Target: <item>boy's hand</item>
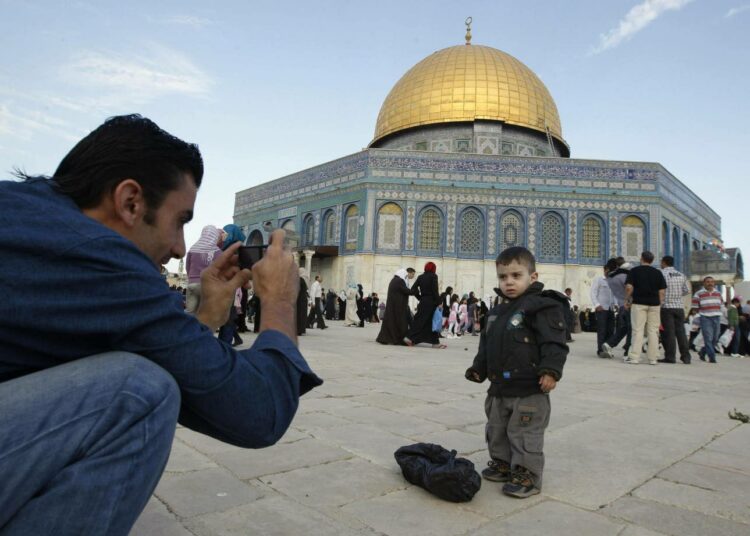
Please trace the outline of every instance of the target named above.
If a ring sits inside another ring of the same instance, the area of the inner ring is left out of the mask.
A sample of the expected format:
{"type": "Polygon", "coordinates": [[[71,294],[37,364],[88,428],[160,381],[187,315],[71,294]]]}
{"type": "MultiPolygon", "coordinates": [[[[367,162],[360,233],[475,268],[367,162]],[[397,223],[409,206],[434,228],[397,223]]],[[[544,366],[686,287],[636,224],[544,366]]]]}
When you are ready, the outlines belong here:
{"type": "Polygon", "coordinates": [[[550,374],[545,374],[540,377],[539,382],[540,387],[543,392],[548,393],[556,387],[556,381],[550,374]]]}
{"type": "Polygon", "coordinates": [[[482,383],[482,379],[477,371],[471,368],[470,368],[466,370],[465,377],[469,380],[478,383],[482,383]]]}

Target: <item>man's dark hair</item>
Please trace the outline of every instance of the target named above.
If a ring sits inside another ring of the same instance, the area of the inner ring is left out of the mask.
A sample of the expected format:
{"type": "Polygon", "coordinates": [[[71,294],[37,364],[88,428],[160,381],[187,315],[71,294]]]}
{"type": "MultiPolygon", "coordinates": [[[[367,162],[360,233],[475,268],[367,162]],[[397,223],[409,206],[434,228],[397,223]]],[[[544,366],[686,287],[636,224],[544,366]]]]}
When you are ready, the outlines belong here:
{"type": "Polygon", "coordinates": [[[409,268],[406,268],[407,273],[414,273],[417,271],[413,268],[411,267],[407,267],[409,268]]]}
{"type": "Polygon", "coordinates": [[[605,265],[605,267],[608,271],[612,272],[617,270],[620,266],[616,258],[610,258],[605,265]]]}
{"type": "Polygon", "coordinates": [[[623,266],[622,265],[626,262],[624,257],[620,256],[619,256],[615,258],[616,264],[617,262],[617,267],[623,266]]]}
{"type": "Polygon", "coordinates": [[[527,249],[520,246],[514,246],[506,249],[500,253],[496,259],[496,265],[501,264],[506,266],[515,261],[526,266],[531,274],[536,271],[535,266],[535,256],[527,249]]]}
{"type": "Polygon", "coordinates": [[[662,257],[661,262],[668,267],[673,267],[674,265],[674,257],[672,256],[667,255],[667,256],[662,257]]]}
{"type": "Polygon", "coordinates": [[[705,276],[702,281],[705,283],[708,279],[710,279],[714,280],[715,279],[711,276],[705,276]]]}
{"type": "Polygon", "coordinates": [[[445,289],[446,294],[451,295],[453,291],[453,288],[449,286],[445,289]]]}
{"type": "Polygon", "coordinates": [[[572,294],[572,288],[568,287],[564,289],[564,291],[566,294],[569,290],[572,294]]]}
{"type": "Polygon", "coordinates": [[[646,263],[650,264],[652,263],[654,259],[654,255],[652,252],[648,251],[643,251],[641,254],[641,260],[645,261],[646,263]]]}
{"type": "MultiPolygon", "coordinates": [[[[147,210],[144,221],[149,224],[153,224],[153,213],[162,203],[170,191],[176,190],[181,186],[183,173],[190,173],[197,188],[201,183],[204,169],[201,155],[197,145],[187,143],[164,131],[152,121],[137,114],[111,117],[75,145],[60,163],[52,178],[55,189],[73,200],[80,209],[95,207],[102,201],[103,197],[114,190],[120,182],[129,178],[139,183],[142,188],[147,210]]],[[[17,171],[17,176],[26,180],[34,178],[17,171]]]]}

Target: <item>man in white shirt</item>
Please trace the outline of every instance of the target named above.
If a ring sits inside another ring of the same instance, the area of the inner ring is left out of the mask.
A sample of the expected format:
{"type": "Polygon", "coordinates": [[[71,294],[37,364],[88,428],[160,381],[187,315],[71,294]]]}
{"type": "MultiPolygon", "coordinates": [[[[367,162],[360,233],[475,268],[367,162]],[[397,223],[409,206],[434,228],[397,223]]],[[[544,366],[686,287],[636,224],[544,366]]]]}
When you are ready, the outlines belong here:
{"type": "Polygon", "coordinates": [[[312,330],[313,322],[317,320],[317,327],[320,329],[326,329],[327,327],[324,321],[321,308],[323,295],[322,292],[321,279],[320,275],[316,275],[315,280],[312,284],[310,290],[310,296],[313,301],[307,320],[307,328],[312,330]]]}
{"type": "Polygon", "coordinates": [[[612,355],[603,351],[603,345],[612,331],[614,317],[612,309],[613,302],[611,290],[606,278],[609,269],[605,266],[603,269],[604,275],[595,279],[592,285],[590,296],[595,312],[597,331],[597,353],[600,358],[607,358],[612,355]]]}

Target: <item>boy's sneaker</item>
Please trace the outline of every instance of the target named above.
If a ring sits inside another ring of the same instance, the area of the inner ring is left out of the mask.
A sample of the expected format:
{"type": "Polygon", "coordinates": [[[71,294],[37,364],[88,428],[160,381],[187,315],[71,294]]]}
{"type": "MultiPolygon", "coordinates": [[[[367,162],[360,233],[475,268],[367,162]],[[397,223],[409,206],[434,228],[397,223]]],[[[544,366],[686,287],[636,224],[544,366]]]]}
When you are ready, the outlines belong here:
{"type": "Polygon", "coordinates": [[[534,486],[530,472],[525,468],[521,466],[518,466],[516,471],[512,473],[511,481],[505,484],[502,489],[502,492],[507,495],[518,498],[525,498],[540,493],[540,489],[534,486]]]}
{"type": "Polygon", "coordinates": [[[510,465],[508,463],[501,460],[490,460],[487,465],[489,466],[482,471],[482,477],[489,481],[500,482],[508,482],[511,477],[510,465]]]}
{"type": "Polygon", "coordinates": [[[614,356],[613,350],[611,346],[605,342],[605,343],[602,344],[602,353],[606,355],[604,356],[613,360],[614,356]]]}
{"type": "Polygon", "coordinates": [[[623,362],[627,364],[639,364],[639,362],[641,361],[632,359],[629,357],[625,357],[627,358],[624,358],[623,362]]]}

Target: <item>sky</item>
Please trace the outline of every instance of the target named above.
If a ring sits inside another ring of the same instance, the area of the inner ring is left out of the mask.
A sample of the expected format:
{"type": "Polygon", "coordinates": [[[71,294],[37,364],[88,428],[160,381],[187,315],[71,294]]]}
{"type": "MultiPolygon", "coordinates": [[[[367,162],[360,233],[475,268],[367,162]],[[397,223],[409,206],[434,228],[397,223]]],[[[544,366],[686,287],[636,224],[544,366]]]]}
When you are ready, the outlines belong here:
{"type": "Polygon", "coordinates": [[[750,185],[747,161],[750,139],[750,0],[538,0],[516,1],[494,0],[264,1],[66,1],[0,0],[0,178],[8,178],[15,167],[32,174],[51,174],[73,145],[110,116],[140,112],[174,135],[200,145],[206,169],[193,220],[186,229],[187,247],[197,240],[203,225],[232,222],[234,192],[362,150],[371,141],[379,109],[391,88],[409,68],[436,50],[464,43],[465,17],[472,16],[473,43],[495,47],[517,57],[540,77],[554,97],[572,158],[659,162],[721,215],[724,245],[750,251],[749,223],[750,185]]]}

